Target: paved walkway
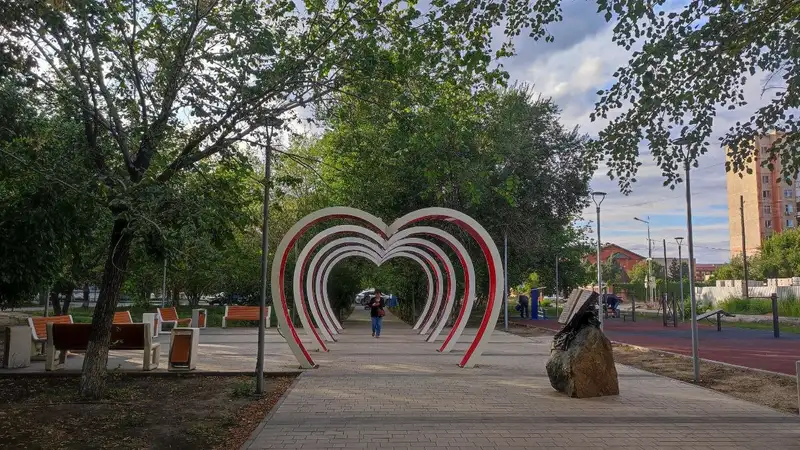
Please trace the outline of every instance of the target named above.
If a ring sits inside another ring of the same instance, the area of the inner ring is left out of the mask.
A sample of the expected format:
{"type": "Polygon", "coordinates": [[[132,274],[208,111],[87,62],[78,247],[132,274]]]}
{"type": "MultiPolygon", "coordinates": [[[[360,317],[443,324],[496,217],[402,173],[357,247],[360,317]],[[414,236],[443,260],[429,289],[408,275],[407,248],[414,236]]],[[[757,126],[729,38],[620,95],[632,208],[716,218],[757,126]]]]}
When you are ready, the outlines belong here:
{"type": "Polygon", "coordinates": [[[321,368],[305,372],[267,420],[260,425],[244,449],[312,449],[335,448],[358,449],[456,449],[591,448],[638,449],[666,448],[683,449],[800,449],[800,419],[718,393],[619,365],[621,396],[582,400],[567,398],[551,389],[544,367],[549,353],[549,337],[525,338],[496,331],[479,367],[463,370],[456,366],[474,330],[468,330],[453,354],[436,354],[434,344],[427,344],[406,325],[388,316],[381,339],[371,339],[367,314],[357,309],[338,342],[331,345],[331,352],[320,357],[321,368]]]}
{"type": "MultiPolygon", "coordinates": [[[[698,323],[700,358],[792,375],[796,375],[796,361],[800,359],[800,334],[784,333],[778,338],[774,338],[772,330],[738,328],[726,323],[722,323],[722,331],[718,332],[715,325],[710,325],[706,320],[698,323]]],[[[628,320],[624,322],[620,319],[605,319],[605,331],[608,337],[615,341],[691,356],[691,330],[689,322],[679,323],[678,328],[664,327],[661,320],[638,318],[635,323],[628,320]]],[[[516,318],[512,320],[553,330],[558,330],[562,327],[554,320],[524,320],[516,318]]]]}

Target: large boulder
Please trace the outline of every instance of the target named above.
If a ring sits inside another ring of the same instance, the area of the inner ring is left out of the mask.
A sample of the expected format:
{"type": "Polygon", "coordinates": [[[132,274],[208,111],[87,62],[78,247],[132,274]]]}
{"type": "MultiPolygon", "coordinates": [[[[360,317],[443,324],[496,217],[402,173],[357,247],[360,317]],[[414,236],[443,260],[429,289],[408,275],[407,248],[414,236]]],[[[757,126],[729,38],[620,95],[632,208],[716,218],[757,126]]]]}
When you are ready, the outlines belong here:
{"type": "Polygon", "coordinates": [[[611,343],[599,328],[591,324],[583,324],[575,333],[566,345],[566,350],[554,345],[546,369],[552,386],[558,391],[575,398],[587,398],[619,394],[618,377],[614,362],[611,343]]]}

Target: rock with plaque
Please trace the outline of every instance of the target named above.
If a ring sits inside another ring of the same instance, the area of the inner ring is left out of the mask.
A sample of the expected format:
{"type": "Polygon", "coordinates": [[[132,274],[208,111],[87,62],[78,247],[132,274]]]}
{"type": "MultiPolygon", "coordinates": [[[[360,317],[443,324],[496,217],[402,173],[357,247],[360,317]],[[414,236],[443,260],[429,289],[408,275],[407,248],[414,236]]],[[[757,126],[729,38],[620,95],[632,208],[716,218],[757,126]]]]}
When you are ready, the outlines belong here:
{"type": "Polygon", "coordinates": [[[599,297],[597,293],[589,290],[576,289],[571,294],[558,321],[565,326],[555,335],[551,348],[551,355],[546,367],[551,384],[555,389],[572,397],[585,398],[619,394],[618,378],[614,362],[611,343],[599,328],[597,304],[599,297]]]}

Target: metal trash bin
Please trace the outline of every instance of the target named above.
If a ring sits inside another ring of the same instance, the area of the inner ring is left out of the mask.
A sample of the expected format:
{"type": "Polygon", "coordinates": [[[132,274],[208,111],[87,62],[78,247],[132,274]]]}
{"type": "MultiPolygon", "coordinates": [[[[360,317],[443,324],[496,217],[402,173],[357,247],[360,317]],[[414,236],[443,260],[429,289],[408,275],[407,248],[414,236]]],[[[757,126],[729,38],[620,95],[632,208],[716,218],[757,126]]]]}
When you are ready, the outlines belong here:
{"type": "Polygon", "coordinates": [[[191,324],[196,328],[206,328],[207,320],[207,309],[192,309],[192,320],[191,324]]]}
{"type": "Polygon", "coordinates": [[[173,328],[171,331],[168,364],[168,371],[190,371],[196,368],[200,332],[199,328],[173,328]]]}

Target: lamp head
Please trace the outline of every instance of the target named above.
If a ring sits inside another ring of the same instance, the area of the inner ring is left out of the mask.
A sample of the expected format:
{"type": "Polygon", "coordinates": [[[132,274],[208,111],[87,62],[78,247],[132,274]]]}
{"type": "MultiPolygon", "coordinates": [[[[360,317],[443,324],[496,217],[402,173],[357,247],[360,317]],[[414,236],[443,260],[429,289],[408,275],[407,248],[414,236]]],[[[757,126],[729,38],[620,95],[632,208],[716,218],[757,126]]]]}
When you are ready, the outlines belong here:
{"type": "Polygon", "coordinates": [[[594,202],[598,207],[602,203],[607,194],[604,192],[598,191],[594,191],[593,193],[592,191],[592,197],[594,202]]]}
{"type": "Polygon", "coordinates": [[[690,137],[681,137],[672,141],[673,144],[680,146],[689,145],[695,142],[695,140],[690,137]]]}

